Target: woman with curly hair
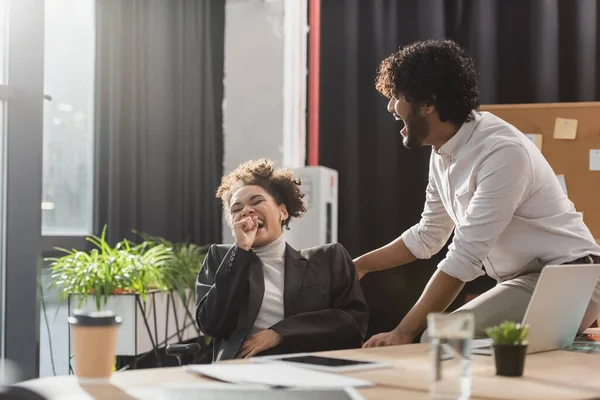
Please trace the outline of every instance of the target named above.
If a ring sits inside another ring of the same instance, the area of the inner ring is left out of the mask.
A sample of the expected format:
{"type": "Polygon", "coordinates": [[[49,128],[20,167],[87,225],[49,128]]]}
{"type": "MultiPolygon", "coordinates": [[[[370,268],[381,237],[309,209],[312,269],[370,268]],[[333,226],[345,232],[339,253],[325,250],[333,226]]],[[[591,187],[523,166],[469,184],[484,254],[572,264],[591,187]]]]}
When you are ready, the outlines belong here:
{"type": "Polygon", "coordinates": [[[268,160],[245,162],[224,178],[216,194],[222,203],[224,215],[232,229],[235,245],[211,245],[197,280],[197,322],[202,332],[215,339],[213,360],[253,357],[259,355],[307,352],[361,347],[368,321],[368,310],[351,257],[341,244],[330,244],[300,251],[294,249],[284,241],[283,229],[289,229],[292,218],[301,218],[306,208],[299,181],[290,170],[274,168],[274,163],[268,160]]]}

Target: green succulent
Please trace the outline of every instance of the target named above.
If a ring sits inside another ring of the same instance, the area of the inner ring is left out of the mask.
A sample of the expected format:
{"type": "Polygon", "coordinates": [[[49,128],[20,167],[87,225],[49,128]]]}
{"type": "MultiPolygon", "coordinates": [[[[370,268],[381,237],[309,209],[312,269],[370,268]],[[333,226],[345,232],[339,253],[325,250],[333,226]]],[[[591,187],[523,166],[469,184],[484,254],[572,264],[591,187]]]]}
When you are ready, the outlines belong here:
{"type": "Polygon", "coordinates": [[[510,321],[504,321],[499,325],[492,327],[486,329],[486,333],[492,340],[494,344],[519,345],[523,344],[527,336],[529,327],[528,325],[524,325],[510,321]]]}

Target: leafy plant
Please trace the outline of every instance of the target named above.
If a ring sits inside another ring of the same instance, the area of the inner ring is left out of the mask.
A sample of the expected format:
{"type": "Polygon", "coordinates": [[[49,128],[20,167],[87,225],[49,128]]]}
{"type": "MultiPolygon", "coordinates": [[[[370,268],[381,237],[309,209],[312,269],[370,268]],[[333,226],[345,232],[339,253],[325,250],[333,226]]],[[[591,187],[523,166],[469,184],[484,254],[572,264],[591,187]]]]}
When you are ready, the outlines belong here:
{"type": "Polygon", "coordinates": [[[486,333],[492,340],[495,344],[516,345],[520,345],[524,343],[529,329],[528,325],[522,325],[522,324],[509,321],[505,321],[499,325],[486,329],[486,333]]]}
{"type": "MultiPolygon", "coordinates": [[[[201,246],[191,243],[174,243],[163,238],[153,237],[147,234],[136,232],[143,240],[151,246],[164,246],[170,249],[173,255],[160,269],[160,278],[166,291],[174,292],[178,294],[183,304],[187,306],[191,303],[195,303],[195,291],[191,290],[186,290],[194,288],[197,277],[207,252],[208,246],[201,246]]],[[[187,318],[194,320],[194,317],[188,312],[187,318]]]]}
{"type": "Polygon", "coordinates": [[[162,246],[168,248],[172,252],[172,256],[160,269],[160,273],[161,279],[167,291],[174,291],[179,293],[193,287],[207,252],[207,246],[201,246],[191,243],[175,243],[165,239],[150,236],[142,233],[137,233],[150,247],[157,246],[162,246]]]}
{"type": "MultiPolygon", "coordinates": [[[[162,238],[151,236],[147,234],[134,231],[137,234],[147,243],[151,246],[155,245],[159,246],[162,245],[172,250],[173,257],[160,268],[161,279],[167,291],[176,292],[180,297],[182,304],[186,305],[185,310],[186,314],[183,323],[184,327],[188,318],[192,321],[196,318],[189,313],[188,307],[191,303],[195,303],[195,290],[186,290],[194,288],[197,277],[207,253],[208,246],[201,246],[191,243],[175,243],[162,238]]],[[[211,342],[212,338],[208,336],[203,336],[204,341],[208,346],[211,342]]]]}
{"type": "Polygon", "coordinates": [[[105,226],[100,237],[92,236],[85,238],[96,247],[89,252],[57,248],[64,256],[57,258],[49,258],[51,272],[51,286],[59,289],[60,296],[64,299],[71,295],[77,295],[80,307],[89,296],[94,296],[97,309],[101,309],[102,303],[106,304],[109,297],[114,294],[131,293],[139,293],[145,302],[147,292],[152,289],[167,290],[163,277],[162,267],[173,262],[173,250],[165,246],[146,242],[134,244],[125,239],[118,243],[113,248],[105,239],[106,228],[105,226]]]}

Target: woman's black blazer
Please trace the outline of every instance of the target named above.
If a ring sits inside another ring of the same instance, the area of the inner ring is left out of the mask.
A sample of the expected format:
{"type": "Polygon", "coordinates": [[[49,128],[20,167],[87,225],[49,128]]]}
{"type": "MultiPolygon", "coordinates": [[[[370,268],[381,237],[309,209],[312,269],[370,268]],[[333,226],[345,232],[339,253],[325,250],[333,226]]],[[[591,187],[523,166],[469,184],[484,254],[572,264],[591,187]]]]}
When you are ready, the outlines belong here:
{"type": "MultiPolygon", "coordinates": [[[[283,337],[280,345],[259,355],[322,351],[360,347],[366,334],[368,319],[368,308],[361,289],[353,261],[342,245],[335,243],[304,250],[299,252],[286,243],[284,283],[284,319],[270,327],[283,337]]],[[[213,360],[222,351],[219,360],[234,359],[238,353],[243,343],[249,336],[261,306],[264,293],[264,279],[261,261],[252,250],[246,251],[235,245],[212,245],[209,250],[197,279],[196,288],[197,299],[196,320],[201,331],[214,339],[213,360]]]]}

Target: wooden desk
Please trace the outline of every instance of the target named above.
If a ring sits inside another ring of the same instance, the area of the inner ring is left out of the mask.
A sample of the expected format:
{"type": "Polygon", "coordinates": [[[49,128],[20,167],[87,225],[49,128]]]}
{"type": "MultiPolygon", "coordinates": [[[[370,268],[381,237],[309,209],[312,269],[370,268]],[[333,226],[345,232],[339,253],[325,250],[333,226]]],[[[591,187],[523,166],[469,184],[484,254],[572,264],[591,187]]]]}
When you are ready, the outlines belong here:
{"type": "MultiPolygon", "coordinates": [[[[519,378],[496,377],[493,357],[473,355],[472,363],[472,399],[600,399],[600,356],[580,353],[561,351],[527,355],[524,376],[519,378]]],[[[429,365],[427,344],[410,345],[360,350],[349,350],[341,352],[331,352],[326,354],[363,359],[381,360],[390,362],[394,368],[359,372],[348,375],[368,380],[385,387],[403,388],[424,393],[428,392],[429,365]]]]}
{"type": "MultiPolygon", "coordinates": [[[[81,387],[74,376],[66,376],[43,378],[22,383],[21,385],[38,392],[50,400],[143,400],[153,400],[143,391],[164,383],[189,383],[208,382],[209,380],[200,376],[189,373],[179,367],[172,367],[168,368],[144,369],[114,373],[110,384],[81,387]]],[[[359,392],[368,400],[404,399],[429,400],[427,392],[421,392],[404,389],[376,385],[375,387],[360,390],[359,392]]]]}
{"type": "MultiPolygon", "coordinates": [[[[527,356],[524,376],[520,378],[505,378],[496,376],[492,357],[473,356],[473,374],[472,399],[563,399],[567,400],[600,399],[600,356],[571,352],[555,351],[527,356]]],[[[429,363],[427,345],[418,344],[412,345],[359,350],[350,350],[321,353],[341,357],[350,357],[359,359],[389,361],[394,368],[348,373],[348,375],[372,381],[376,387],[360,390],[361,394],[367,399],[428,399],[429,363]]],[[[139,370],[116,373],[112,377],[110,385],[103,385],[81,388],[73,376],[46,378],[24,382],[22,385],[39,391],[50,399],[140,399],[134,391],[167,382],[172,383],[178,382],[185,383],[207,381],[204,378],[187,373],[181,368],[171,368],[139,370]]]]}

